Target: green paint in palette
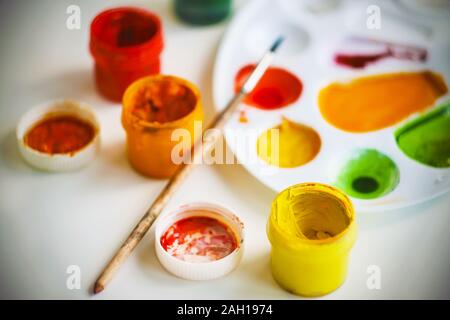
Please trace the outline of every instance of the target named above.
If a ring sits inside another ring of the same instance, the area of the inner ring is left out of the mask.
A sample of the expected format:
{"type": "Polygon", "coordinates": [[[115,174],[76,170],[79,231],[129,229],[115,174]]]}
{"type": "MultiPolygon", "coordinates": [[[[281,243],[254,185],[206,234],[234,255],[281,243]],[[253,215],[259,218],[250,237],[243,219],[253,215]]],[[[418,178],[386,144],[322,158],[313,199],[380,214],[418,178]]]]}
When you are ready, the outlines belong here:
{"type": "Polygon", "coordinates": [[[432,167],[441,168],[450,167],[450,100],[430,112],[416,119],[411,121],[396,131],[395,136],[399,148],[409,157],[419,162],[432,167]]]}
{"type": "Polygon", "coordinates": [[[392,191],[397,185],[399,181],[399,171],[395,163],[389,157],[374,149],[356,149],[344,163],[339,172],[335,182],[335,185],[352,197],[363,199],[374,199],[385,195],[392,191]]]}

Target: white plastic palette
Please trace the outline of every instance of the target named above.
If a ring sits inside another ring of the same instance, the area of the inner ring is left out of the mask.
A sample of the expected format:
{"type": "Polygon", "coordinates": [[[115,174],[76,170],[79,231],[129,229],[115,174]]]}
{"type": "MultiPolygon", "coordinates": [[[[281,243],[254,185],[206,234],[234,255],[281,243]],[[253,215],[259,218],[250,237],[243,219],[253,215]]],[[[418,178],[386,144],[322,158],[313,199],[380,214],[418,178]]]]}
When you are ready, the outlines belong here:
{"type": "MultiPolygon", "coordinates": [[[[343,81],[368,75],[399,71],[430,70],[441,74],[449,86],[450,74],[450,44],[447,32],[449,15],[445,15],[441,18],[418,14],[412,10],[408,10],[399,2],[381,2],[381,29],[375,30],[366,28],[367,10],[371,3],[363,1],[319,1],[325,3],[337,3],[336,7],[325,12],[315,13],[305,11],[303,6],[314,1],[270,0],[254,0],[236,16],[222,42],[215,65],[213,89],[216,106],[224,107],[233,94],[235,74],[245,65],[257,62],[277,36],[283,35],[286,39],[279,51],[273,65],[290,71],[298,76],[303,83],[303,91],[299,100],[284,108],[268,111],[241,104],[240,110],[245,110],[247,123],[240,122],[238,113],[228,122],[225,132],[227,142],[237,159],[257,178],[267,186],[278,192],[291,185],[303,182],[319,182],[333,184],[344,160],[356,149],[361,148],[378,150],[392,159],[400,171],[400,181],[395,189],[382,197],[368,200],[353,199],[357,209],[363,211],[377,211],[409,206],[426,200],[450,190],[450,168],[439,169],[424,165],[406,156],[397,146],[394,135],[395,130],[409,120],[416,118],[416,114],[392,127],[363,134],[354,134],[339,130],[331,125],[321,116],[317,103],[318,91],[329,83],[336,81],[343,81]],[[258,159],[256,152],[257,135],[281,123],[282,117],[310,126],[320,134],[322,141],[321,151],[310,163],[294,168],[275,168],[258,159]],[[425,63],[390,58],[378,61],[362,69],[345,68],[334,63],[333,56],[343,39],[355,35],[420,46],[428,49],[428,59],[425,63]],[[245,132],[249,133],[244,144],[235,138],[245,132]]],[[[436,102],[436,106],[450,98],[448,94],[436,102]]]]}

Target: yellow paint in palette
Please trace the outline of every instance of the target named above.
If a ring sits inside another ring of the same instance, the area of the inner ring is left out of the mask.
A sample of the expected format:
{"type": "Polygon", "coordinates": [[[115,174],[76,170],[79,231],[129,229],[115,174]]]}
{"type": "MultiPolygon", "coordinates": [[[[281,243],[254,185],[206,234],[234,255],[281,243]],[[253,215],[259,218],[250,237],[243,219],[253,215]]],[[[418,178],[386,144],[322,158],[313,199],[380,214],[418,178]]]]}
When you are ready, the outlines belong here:
{"type": "Polygon", "coordinates": [[[272,203],[272,208],[267,227],[267,234],[272,246],[271,255],[271,267],[274,278],[283,288],[293,293],[305,296],[320,296],[332,292],[344,282],[347,273],[348,255],[356,239],[356,226],[353,205],[349,199],[344,193],[333,187],[317,183],[305,183],[292,186],[281,192],[272,203]]]}
{"type": "Polygon", "coordinates": [[[333,83],[322,89],[319,94],[319,108],[324,118],[331,124],[340,129],[351,132],[367,132],[382,129],[393,125],[406,118],[415,112],[422,111],[433,105],[436,100],[449,91],[443,77],[431,71],[421,71],[419,72],[405,72],[384,74],[359,78],[347,83],[333,83]]]}
{"type": "Polygon", "coordinates": [[[283,117],[282,123],[279,125],[266,131],[259,136],[257,144],[257,153],[260,158],[269,164],[285,168],[290,168],[303,165],[314,159],[320,150],[321,144],[321,140],[319,134],[312,128],[302,124],[293,122],[283,117]]]}

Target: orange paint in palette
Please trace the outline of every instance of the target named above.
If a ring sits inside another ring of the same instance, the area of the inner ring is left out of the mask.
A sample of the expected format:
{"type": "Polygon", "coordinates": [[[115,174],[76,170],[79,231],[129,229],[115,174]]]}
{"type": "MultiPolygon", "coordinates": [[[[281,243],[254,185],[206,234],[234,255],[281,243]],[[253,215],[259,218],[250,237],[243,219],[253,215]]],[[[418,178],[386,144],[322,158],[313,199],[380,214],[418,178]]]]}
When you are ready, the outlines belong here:
{"type": "Polygon", "coordinates": [[[64,115],[49,115],[32,127],[27,133],[24,138],[25,144],[33,149],[44,153],[53,154],[72,154],[86,146],[94,138],[95,132],[94,126],[74,116],[64,115]]]}
{"type": "Polygon", "coordinates": [[[425,110],[432,105],[437,99],[449,91],[442,76],[430,71],[394,73],[363,77],[346,83],[336,82],[329,85],[320,91],[318,101],[320,110],[324,118],[332,125],[342,130],[352,132],[368,132],[385,128],[394,125],[414,113],[425,110]]]}
{"type": "Polygon", "coordinates": [[[230,227],[216,219],[209,217],[193,216],[178,221],[169,227],[160,239],[161,245],[169,254],[183,261],[196,262],[209,262],[218,260],[227,256],[237,248],[237,239],[230,227]]]}
{"type": "MultiPolygon", "coordinates": [[[[261,109],[268,110],[276,109],[284,107],[296,101],[301,95],[303,87],[302,82],[293,74],[281,68],[269,67],[253,91],[245,98],[244,102],[247,104],[261,109]]],[[[245,82],[248,77],[256,66],[252,64],[251,65],[247,65],[240,69],[235,78],[235,91],[238,92],[245,82]]]]}

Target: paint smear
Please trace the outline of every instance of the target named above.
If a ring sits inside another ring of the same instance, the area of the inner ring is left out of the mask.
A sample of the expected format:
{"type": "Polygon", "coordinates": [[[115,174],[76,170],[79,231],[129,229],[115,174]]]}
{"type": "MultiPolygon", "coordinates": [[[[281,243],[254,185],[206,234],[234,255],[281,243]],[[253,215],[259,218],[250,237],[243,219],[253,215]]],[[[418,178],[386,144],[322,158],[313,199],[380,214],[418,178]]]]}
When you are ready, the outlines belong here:
{"type": "Polygon", "coordinates": [[[377,54],[351,54],[339,53],[335,55],[335,62],[338,64],[353,68],[363,68],[370,64],[380,60],[384,58],[390,57],[389,51],[377,54]]]}
{"type": "Polygon", "coordinates": [[[352,53],[344,52],[340,52],[335,55],[334,59],[337,64],[348,67],[357,69],[364,68],[370,64],[376,63],[380,60],[387,58],[393,58],[403,60],[407,60],[419,62],[425,62],[427,58],[427,50],[423,48],[399,44],[364,38],[356,38],[358,39],[351,38],[344,43],[343,45],[347,47],[353,47],[359,44],[360,48],[361,49],[368,46],[371,47],[375,47],[377,52],[361,52],[355,50],[358,46],[353,50],[357,51],[352,53]]]}
{"type": "Polygon", "coordinates": [[[234,233],[231,228],[218,220],[213,218],[200,216],[193,216],[176,222],[164,233],[160,240],[162,247],[171,255],[183,261],[196,262],[209,262],[221,259],[233,252],[237,247],[237,241],[234,233]]]}
{"type": "Polygon", "coordinates": [[[359,78],[347,83],[335,82],[322,89],[319,94],[319,107],[323,117],[331,124],[340,129],[351,132],[367,132],[382,129],[393,125],[414,113],[428,108],[441,96],[449,91],[441,75],[428,71],[421,72],[383,74],[359,78]]]}
{"type": "Polygon", "coordinates": [[[411,121],[396,131],[395,135],[398,146],[407,156],[421,163],[434,167],[441,168],[450,167],[450,100],[429,113],[411,121]]]}
{"type": "Polygon", "coordinates": [[[248,118],[246,114],[245,110],[240,110],[239,115],[239,122],[242,123],[248,123],[248,118]]]}
{"type": "Polygon", "coordinates": [[[380,197],[389,193],[396,187],[399,181],[399,171],[395,163],[388,157],[382,153],[374,149],[357,149],[350,156],[339,171],[335,184],[339,188],[354,198],[367,199],[372,199],[380,197]]]}
{"type": "Polygon", "coordinates": [[[305,164],[314,159],[319,152],[321,147],[321,139],[318,133],[311,127],[298,123],[293,122],[283,117],[282,123],[279,125],[266,131],[259,136],[257,143],[257,153],[260,158],[271,165],[286,168],[297,167],[305,164]]]}
{"type": "MultiPolygon", "coordinates": [[[[245,98],[244,103],[265,110],[271,110],[281,108],[293,103],[294,102],[299,99],[303,88],[302,82],[293,74],[281,68],[271,67],[265,73],[253,91],[245,98]]],[[[235,78],[235,91],[238,92],[254,69],[256,65],[248,65],[239,70],[235,78]]]]}

